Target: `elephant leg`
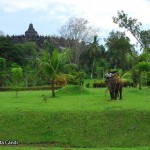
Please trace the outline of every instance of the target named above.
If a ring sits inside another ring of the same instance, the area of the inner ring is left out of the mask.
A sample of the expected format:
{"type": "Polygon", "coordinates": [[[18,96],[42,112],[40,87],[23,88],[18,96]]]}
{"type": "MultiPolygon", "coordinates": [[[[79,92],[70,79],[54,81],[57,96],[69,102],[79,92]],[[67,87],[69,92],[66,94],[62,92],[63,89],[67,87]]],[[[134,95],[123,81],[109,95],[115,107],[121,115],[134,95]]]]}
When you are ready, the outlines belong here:
{"type": "Polygon", "coordinates": [[[115,91],[113,89],[112,94],[112,100],[115,100],[115,91]]]}
{"type": "Polygon", "coordinates": [[[110,92],[111,100],[113,100],[113,96],[112,92],[110,92]]]}
{"type": "Polygon", "coordinates": [[[118,90],[115,90],[115,101],[117,98],[118,94],[118,90]]]}
{"type": "Polygon", "coordinates": [[[123,85],[121,81],[119,88],[120,98],[121,101],[122,99],[122,91],[123,85]]]}
{"type": "Polygon", "coordinates": [[[116,83],[115,90],[115,98],[117,101],[118,94],[119,96],[119,85],[120,84],[116,83]]]}
{"type": "Polygon", "coordinates": [[[110,95],[112,101],[113,99],[112,92],[110,90],[110,95]]]}
{"type": "Polygon", "coordinates": [[[122,100],[122,88],[119,90],[120,94],[120,100],[122,100]]]}
{"type": "Polygon", "coordinates": [[[110,89],[110,95],[112,101],[114,98],[113,93],[110,89]]]}

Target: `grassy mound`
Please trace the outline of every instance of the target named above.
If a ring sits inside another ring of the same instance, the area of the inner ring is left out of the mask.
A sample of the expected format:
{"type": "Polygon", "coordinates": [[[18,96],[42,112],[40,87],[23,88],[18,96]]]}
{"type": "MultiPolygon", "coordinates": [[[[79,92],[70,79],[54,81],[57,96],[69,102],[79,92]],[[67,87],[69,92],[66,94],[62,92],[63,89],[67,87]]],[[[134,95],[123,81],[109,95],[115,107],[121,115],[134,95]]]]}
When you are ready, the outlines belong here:
{"type": "Polygon", "coordinates": [[[79,94],[89,94],[90,92],[86,89],[85,88],[78,85],[68,85],[62,88],[57,91],[57,94],[69,95],[73,95],[76,94],[74,95],[79,94]]]}

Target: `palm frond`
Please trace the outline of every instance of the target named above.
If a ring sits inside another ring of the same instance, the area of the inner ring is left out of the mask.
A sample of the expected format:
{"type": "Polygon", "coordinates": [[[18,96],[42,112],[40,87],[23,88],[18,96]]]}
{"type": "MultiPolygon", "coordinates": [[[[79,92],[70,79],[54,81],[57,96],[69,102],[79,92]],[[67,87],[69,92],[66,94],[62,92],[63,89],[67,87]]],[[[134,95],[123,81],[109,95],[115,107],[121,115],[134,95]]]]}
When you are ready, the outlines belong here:
{"type": "Polygon", "coordinates": [[[53,53],[51,58],[51,62],[52,66],[56,69],[58,64],[59,64],[59,59],[58,55],[59,55],[58,49],[55,49],[53,53]]]}

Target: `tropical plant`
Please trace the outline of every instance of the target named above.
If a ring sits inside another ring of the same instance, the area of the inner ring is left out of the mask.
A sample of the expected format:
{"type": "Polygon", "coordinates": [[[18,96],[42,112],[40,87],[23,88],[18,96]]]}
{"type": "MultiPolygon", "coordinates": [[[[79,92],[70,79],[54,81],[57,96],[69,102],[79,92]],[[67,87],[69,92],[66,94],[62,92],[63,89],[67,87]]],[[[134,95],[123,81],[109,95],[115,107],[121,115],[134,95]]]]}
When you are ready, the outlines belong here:
{"type": "Polygon", "coordinates": [[[7,65],[11,66],[11,63],[16,63],[20,65],[23,65],[24,61],[22,60],[24,60],[24,56],[22,54],[21,49],[20,49],[14,44],[13,40],[9,37],[0,36],[0,57],[5,58],[7,61],[7,65]]]}
{"type": "Polygon", "coordinates": [[[11,69],[11,75],[12,85],[16,92],[16,99],[18,96],[18,90],[21,85],[23,74],[23,69],[19,66],[13,66],[11,69]]]}
{"type": "Polygon", "coordinates": [[[62,71],[64,66],[62,61],[60,61],[61,59],[59,56],[59,54],[58,49],[54,49],[53,53],[51,54],[47,51],[43,51],[41,57],[39,58],[38,59],[40,65],[42,69],[47,75],[47,76],[50,80],[51,87],[52,93],[52,97],[55,97],[55,87],[54,82],[58,74],[60,74],[62,71]]]}
{"type": "Polygon", "coordinates": [[[76,80],[77,80],[79,85],[82,86],[84,82],[84,77],[85,79],[86,75],[84,71],[80,70],[80,71],[76,73],[76,80]]]}
{"type": "Polygon", "coordinates": [[[88,25],[89,23],[86,19],[82,18],[69,18],[66,23],[62,26],[59,32],[62,37],[67,40],[66,41],[67,47],[69,47],[72,56],[74,56],[74,61],[70,63],[80,64],[78,63],[80,63],[79,59],[81,54],[85,47],[85,42],[87,42],[91,41],[94,35],[98,33],[98,29],[96,29],[88,25]]]}
{"type": "Polygon", "coordinates": [[[89,43],[88,47],[90,58],[92,58],[93,59],[91,73],[91,78],[93,78],[93,76],[95,65],[95,55],[97,51],[100,51],[98,40],[98,36],[95,35],[92,43],[89,43]]]}
{"type": "Polygon", "coordinates": [[[141,61],[143,62],[139,62],[136,66],[137,69],[139,74],[139,88],[141,91],[142,85],[142,75],[144,75],[145,77],[145,74],[147,79],[147,75],[150,71],[150,63],[149,62],[141,61]]]}
{"type": "Polygon", "coordinates": [[[150,52],[150,46],[149,48],[150,40],[150,30],[142,30],[142,23],[140,22],[138,22],[138,20],[134,18],[130,17],[128,17],[128,16],[123,10],[119,12],[118,10],[118,15],[117,17],[113,17],[113,22],[119,25],[119,27],[124,28],[132,34],[140,45],[143,50],[148,52],[149,50],[150,52]]]}
{"type": "Polygon", "coordinates": [[[126,56],[127,54],[133,52],[131,51],[132,45],[130,43],[130,39],[126,36],[124,35],[126,34],[118,31],[116,32],[112,31],[107,39],[105,39],[106,43],[106,47],[108,48],[107,54],[107,58],[111,65],[110,67],[113,68],[117,68],[115,69],[120,68],[125,69],[127,68],[126,63],[126,56]]]}

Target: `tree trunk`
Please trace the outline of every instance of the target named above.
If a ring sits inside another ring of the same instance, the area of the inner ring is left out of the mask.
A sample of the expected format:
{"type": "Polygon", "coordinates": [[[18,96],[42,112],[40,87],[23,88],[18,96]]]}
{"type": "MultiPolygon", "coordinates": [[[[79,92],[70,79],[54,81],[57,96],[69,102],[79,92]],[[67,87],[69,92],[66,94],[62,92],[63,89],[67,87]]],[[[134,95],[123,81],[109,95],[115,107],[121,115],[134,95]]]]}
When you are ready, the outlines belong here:
{"type": "Polygon", "coordinates": [[[25,81],[25,86],[28,87],[28,81],[26,76],[25,81]]]}
{"type": "Polygon", "coordinates": [[[104,79],[104,68],[103,70],[103,81],[104,79]]]}
{"type": "Polygon", "coordinates": [[[139,90],[141,90],[142,89],[142,85],[141,80],[140,78],[139,86],[139,90]]]}
{"type": "Polygon", "coordinates": [[[91,78],[93,78],[94,71],[95,61],[95,53],[94,56],[92,67],[91,78]]]}
{"type": "Polygon", "coordinates": [[[51,87],[52,93],[52,97],[55,97],[55,93],[54,84],[54,79],[52,79],[51,82],[51,87]]]}
{"type": "Polygon", "coordinates": [[[140,73],[139,84],[139,90],[143,89],[142,88],[142,82],[141,75],[140,73]]]}

